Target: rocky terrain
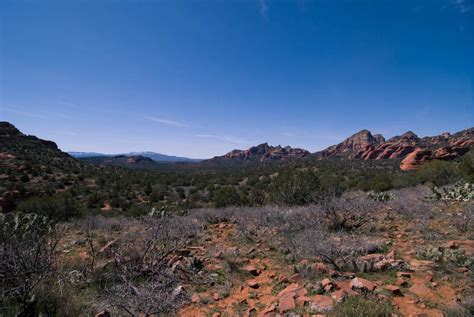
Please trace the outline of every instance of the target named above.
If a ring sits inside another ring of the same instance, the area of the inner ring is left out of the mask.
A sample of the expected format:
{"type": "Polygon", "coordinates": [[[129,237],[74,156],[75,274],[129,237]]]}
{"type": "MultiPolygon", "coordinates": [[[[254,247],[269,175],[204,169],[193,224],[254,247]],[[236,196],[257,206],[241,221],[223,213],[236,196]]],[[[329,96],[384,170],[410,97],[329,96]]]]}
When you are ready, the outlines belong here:
{"type": "MultiPolygon", "coordinates": [[[[142,221],[121,221],[96,218],[95,225],[86,230],[84,226],[70,228],[60,243],[62,261],[71,267],[90,266],[89,271],[77,277],[77,285],[85,285],[89,275],[123,274],[129,289],[111,289],[87,307],[89,313],[120,315],[122,307],[136,314],[159,309],[169,312],[176,309],[176,314],[182,316],[311,316],[433,316],[469,316],[470,298],[474,286],[472,282],[472,264],[474,245],[470,231],[472,227],[472,204],[453,201],[443,204],[427,199],[431,192],[426,186],[413,189],[391,192],[392,201],[372,205],[370,214],[346,210],[356,217],[371,217],[362,226],[337,233],[323,225],[328,218],[315,219],[315,206],[294,209],[278,208],[199,210],[173,220],[147,218],[142,221]],[[163,223],[181,223],[182,231],[178,225],[152,239],[173,237],[180,244],[159,246],[160,269],[173,277],[174,284],[167,286],[153,283],[145,274],[154,267],[144,263],[146,270],[140,271],[147,283],[141,284],[130,275],[131,266],[125,271],[119,268],[130,264],[120,262],[130,256],[141,257],[141,252],[146,252],[148,225],[163,223]],[[93,230],[94,248],[88,247],[88,230],[93,230]],[[323,231],[322,235],[315,234],[314,229],[323,231]],[[132,253],[129,244],[136,246],[132,253]]],[[[80,291],[77,298],[90,296],[86,291],[80,291]]]]}
{"type": "MultiPolygon", "coordinates": [[[[366,131],[336,147],[348,160],[316,160],[301,150],[309,159],[298,160],[296,164],[242,164],[246,157],[235,159],[239,168],[182,170],[178,172],[114,167],[109,164],[87,164],[61,152],[54,143],[23,134],[10,124],[2,123],[0,127],[0,238],[5,256],[0,256],[0,266],[5,277],[0,292],[0,316],[154,316],[169,315],[192,316],[286,316],[301,315],[389,317],[396,316],[472,316],[473,236],[474,162],[471,151],[459,162],[435,161],[410,174],[399,170],[395,160],[367,159],[350,155],[372,145],[374,150],[386,143],[414,143],[442,156],[452,152],[436,150],[443,147],[457,148],[469,143],[471,131],[441,137],[421,141],[411,132],[387,141],[366,131]]],[[[264,144],[249,150],[248,159],[259,161],[283,155],[299,155],[296,149],[274,147],[264,144]]],[[[158,163],[144,157],[100,158],[119,161],[121,167],[158,163]]]]}
{"type": "Polygon", "coordinates": [[[403,170],[410,170],[415,169],[424,164],[435,159],[444,160],[451,160],[461,156],[468,152],[470,148],[474,143],[474,127],[454,134],[444,133],[437,136],[420,138],[414,133],[410,131],[398,136],[385,140],[383,136],[379,134],[373,135],[367,130],[363,130],[351,136],[339,144],[330,147],[315,154],[319,159],[336,158],[374,160],[393,159],[397,159],[401,160],[400,168],[403,170]]]}
{"type": "Polygon", "coordinates": [[[267,142],[259,145],[252,147],[246,150],[234,150],[222,156],[215,157],[208,161],[243,161],[241,162],[254,161],[260,162],[269,161],[282,161],[291,159],[300,158],[307,156],[311,153],[306,150],[298,148],[293,148],[289,146],[283,147],[279,145],[277,146],[270,146],[267,142]]]}

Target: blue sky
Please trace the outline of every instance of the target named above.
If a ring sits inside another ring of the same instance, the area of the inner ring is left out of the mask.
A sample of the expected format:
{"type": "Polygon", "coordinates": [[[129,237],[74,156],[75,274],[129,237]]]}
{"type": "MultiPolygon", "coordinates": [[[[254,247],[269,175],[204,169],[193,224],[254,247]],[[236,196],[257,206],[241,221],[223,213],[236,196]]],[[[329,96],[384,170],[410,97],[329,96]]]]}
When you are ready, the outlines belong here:
{"type": "Polygon", "coordinates": [[[0,119],[10,121],[26,133],[56,141],[61,149],[110,153],[147,150],[197,158],[205,158],[264,142],[302,147],[314,151],[327,147],[364,128],[388,137],[412,130],[421,136],[457,131],[474,126],[474,0],[418,1],[237,1],[6,1],[0,1],[0,119]]]}

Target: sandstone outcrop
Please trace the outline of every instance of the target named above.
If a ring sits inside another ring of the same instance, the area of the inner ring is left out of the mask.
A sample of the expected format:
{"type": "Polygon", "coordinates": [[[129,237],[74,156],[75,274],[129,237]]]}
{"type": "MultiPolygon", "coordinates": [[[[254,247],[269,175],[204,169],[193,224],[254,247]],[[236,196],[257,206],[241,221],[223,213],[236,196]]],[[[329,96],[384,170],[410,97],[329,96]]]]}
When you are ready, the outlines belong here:
{"type": "Polygon", "coordinates": [[[387,140],[380,134],[373,135],[367,130],[363,130],[351,136],[342,142],[317,153],[314,155],[320,159],[337,158],[352,159],[373,160],[396,159],[401,160],[400,168],[403,170],[412,170],[417,168],[428,162],[436,159],[443,160],[451,160],[459,157],[467,153],[474,144],[474,128],[471,128],[452,134],[446,132],[436,136],[420,138],[413,131],[408,131],[399,136],[393,137],[387,140]]]}

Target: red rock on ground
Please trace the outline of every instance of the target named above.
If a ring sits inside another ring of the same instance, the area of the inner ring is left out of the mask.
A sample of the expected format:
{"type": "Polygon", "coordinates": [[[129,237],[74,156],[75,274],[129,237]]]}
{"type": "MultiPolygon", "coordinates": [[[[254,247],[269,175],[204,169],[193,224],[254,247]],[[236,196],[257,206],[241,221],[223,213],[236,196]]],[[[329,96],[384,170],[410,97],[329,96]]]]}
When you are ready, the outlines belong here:
{"type": "Polygon", "coordinates": [[[284,296],[279,299],[279,304],[278,308],[280,313],[284,313],[288,311],[289,310],[294,309],[296,306],[296,304],[293,296],[284,296]]]}
{"type": "Polygon", "coordinates": [[[338,303],[342,302],[345,299],[346,295],[347,294],[343,291],[345,290],[337,290],[332,293],[331,296],[337,304],[338,303]]]}
{"type": "Polygon", "coordinates": [[[334,305],[332,298],[328,296],[322,295],[314,295],[310,304],[311,309],[321,313],[326,313],[332,310],[334,305]]]}
{"type": "Polygon", "coordinates": [[[191,302],[194,303],[199,303],[200,301],[200,296],[196,294],[193,294],[191,298],[191,302]]]}
{"type": "Polygon", "coordinates": [[[261,275],[260,274],[260,270],[258,270],[255,266],[249,265],[242,267],[242,270],[255,276],[261,275]]]}
{"type": "Polygon", "coordinates": [[[394,285],[387,285],[386,284],[385,289],[389,291],[394,295],[399,296],[403,295],[399,287],[394,285]]]}
{"type": "Polygon", "coordinates": [[[259,283],[257,281],[253,280],[249,280],[248,282],[247,280],[247,285],[250,287],[255,289],[259,287],[259,283]]]}
{"type": "Polygon", "coordinates": [[[350,283],[352,289],[358,290],[362,290],[371,292],[375,290],[376,286],[376,284],[368,280],[361,278],[357,277],[353,279],[352,279],[350,283]]]}

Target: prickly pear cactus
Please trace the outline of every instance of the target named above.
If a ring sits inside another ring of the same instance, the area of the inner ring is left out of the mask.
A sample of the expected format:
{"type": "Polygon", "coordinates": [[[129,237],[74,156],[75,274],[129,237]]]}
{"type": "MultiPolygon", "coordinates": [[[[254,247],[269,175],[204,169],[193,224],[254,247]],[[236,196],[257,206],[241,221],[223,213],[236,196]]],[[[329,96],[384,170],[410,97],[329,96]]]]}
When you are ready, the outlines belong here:
{"type": "Polygon", "coordinates": [[[384,192],[378,193],[372,191],[367,194],[368,198],[372,199],[373,201],[380,202],[392,201],[394,198],[392,194],[384,192]]]}
{"type": "Polygon", "coordinates": [[[433,261],[439,263],[443,262],[452,264],[456,266],[462,266],[471,267],[473,263],[473,259],[466,256],[465,250],[459,249],[448,249],[443,247],[439,247],[431,245],[426,246],[421,246],[416,248],[415,251],[416,256],[421,259],[433,261]]]}
{"type": "Polygon", "coordinates": [[[23,239],[28,236],[35,235],[43,235],[51,232],[53,228],[53,224],[47,217],[35,214],[8,213],[6,214],[0,214],[0,226],[1,234],[5,239],[13,237],[23,239]]]}
{"type": "Polygon", "coordinates": [[[443,201],[451,201],[466,202],[474,200],[474,184],[466,183],[457,183],[451,186],[441,187],[443,188],[434,187],[433,190],[434,196],[430,198],[443,201]]]}
{"type": "Polygon", "coordinates": [[[153,207],[151,211],[147,214],[151,217],[162,218],[164,218],[166,214],[166,212],[164,208],[165,207],[161,207],[158,211],[156,208],[157,207],[153,207]]]}

